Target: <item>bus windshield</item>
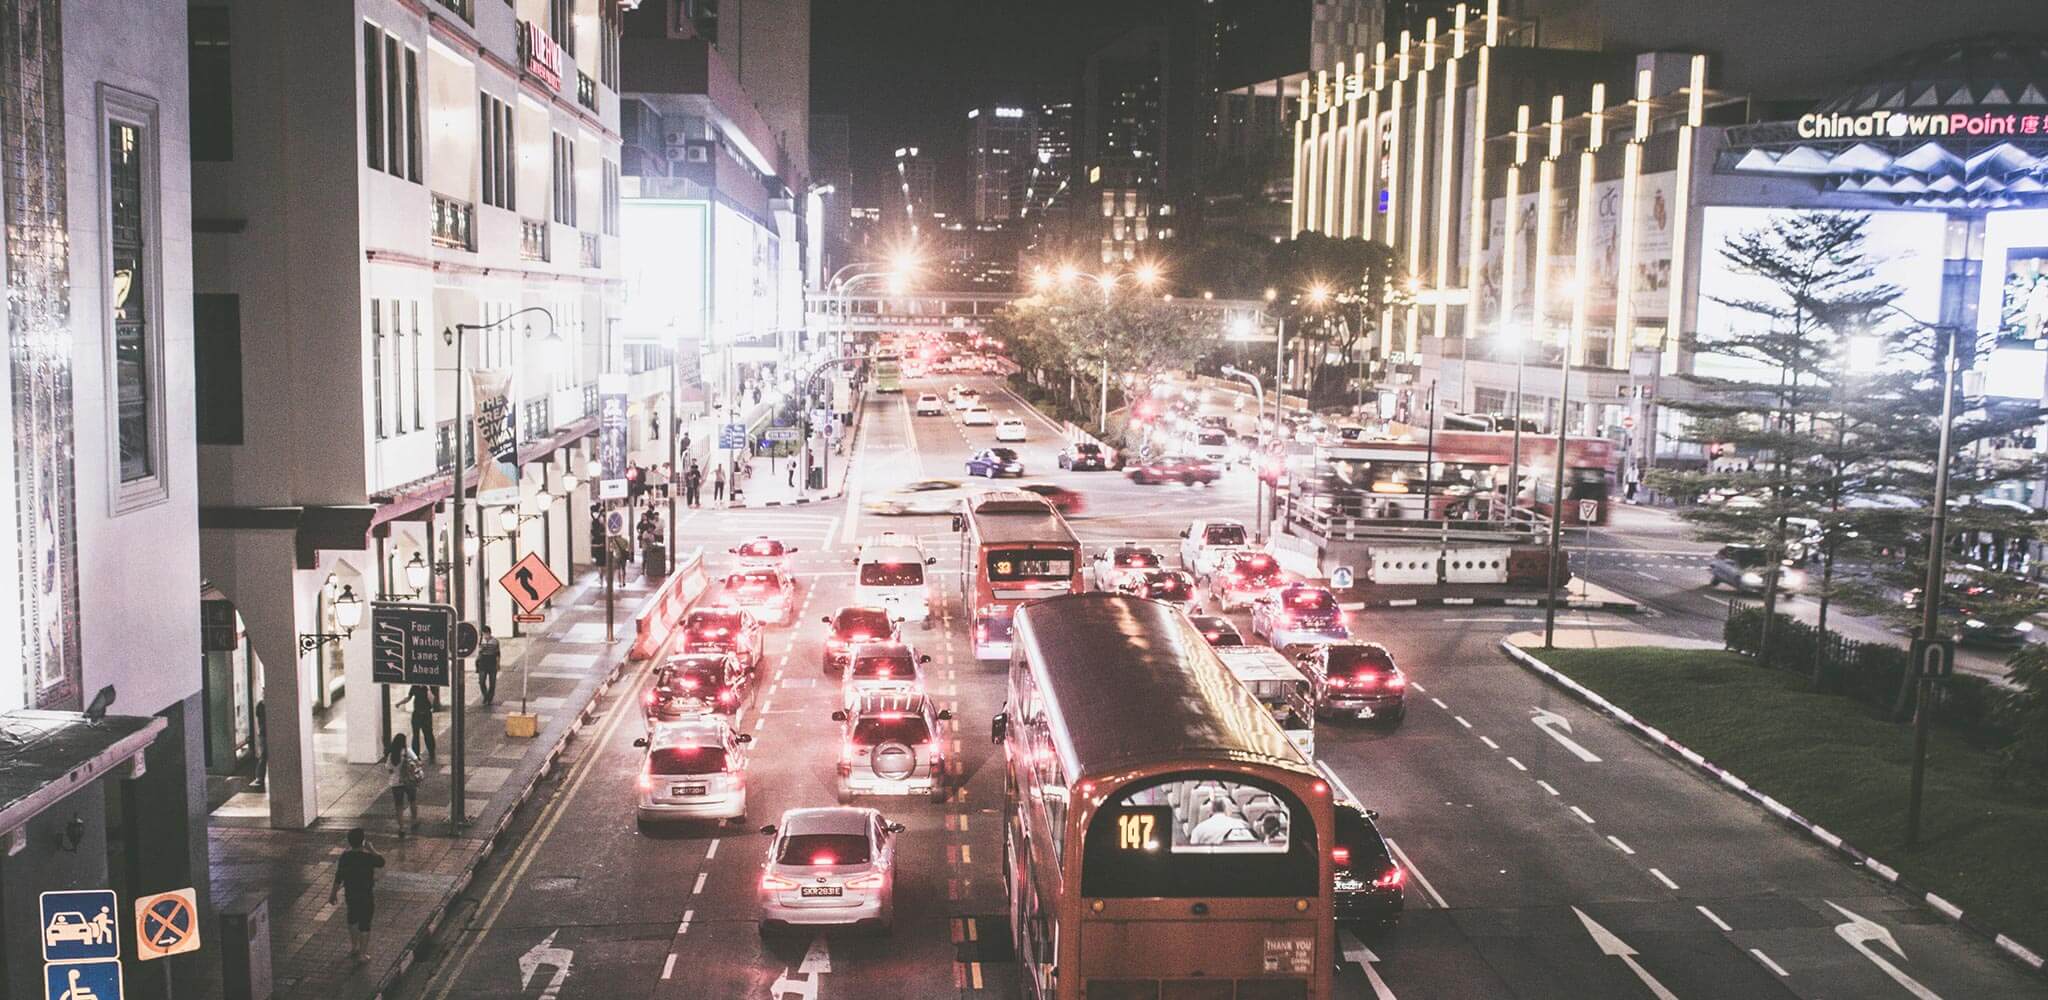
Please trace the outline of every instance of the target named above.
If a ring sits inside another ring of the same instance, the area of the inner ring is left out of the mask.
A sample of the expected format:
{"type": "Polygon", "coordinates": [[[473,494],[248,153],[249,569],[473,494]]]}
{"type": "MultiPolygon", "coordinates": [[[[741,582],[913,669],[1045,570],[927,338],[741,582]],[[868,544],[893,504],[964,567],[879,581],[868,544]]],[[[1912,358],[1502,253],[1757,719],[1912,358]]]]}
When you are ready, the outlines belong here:
{"type": "Polygon", "coordinates": [[[1033,581],[1066,581],[1072,576],[1074,554],[1060,550],[1043,550],[1001,549],[990,551],[987,556],[987,576],[991,581],[1006,582],[1033,581]]]}
{"type": "Polygon", "coordinates": [[[1177,774],[1126,787],[1097,813],[1087,830],[1082,873],[1082,895],[1092,897],[1256,897],[1317,895],[1318,858],[1313,825],[1306,808],[1285,789],[1222,772],[1177,774]]]}

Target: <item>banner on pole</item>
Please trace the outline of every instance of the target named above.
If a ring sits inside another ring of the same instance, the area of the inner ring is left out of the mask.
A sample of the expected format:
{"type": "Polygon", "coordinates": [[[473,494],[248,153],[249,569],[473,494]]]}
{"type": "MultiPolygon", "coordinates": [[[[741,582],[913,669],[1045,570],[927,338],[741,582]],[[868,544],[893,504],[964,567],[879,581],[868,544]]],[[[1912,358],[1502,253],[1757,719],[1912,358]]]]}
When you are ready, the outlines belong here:
{"type": "Polygon", "coordinates": [[[622,499],[627,497],[628,403],[628,380],[623,374],[608,373],[599,375],[599,420],[598,437],[600,476],[599,499],[622,499]]]}
{"type": "Polygon", "coordinates": [[[477,370],[472,374],[475,406],[473,430],[479,476],[476,498],[480,505],[516,505],[520,500],[520,472],[517,453],[516,409],[510,397],[512,373],[509,369],[477,370]]]}

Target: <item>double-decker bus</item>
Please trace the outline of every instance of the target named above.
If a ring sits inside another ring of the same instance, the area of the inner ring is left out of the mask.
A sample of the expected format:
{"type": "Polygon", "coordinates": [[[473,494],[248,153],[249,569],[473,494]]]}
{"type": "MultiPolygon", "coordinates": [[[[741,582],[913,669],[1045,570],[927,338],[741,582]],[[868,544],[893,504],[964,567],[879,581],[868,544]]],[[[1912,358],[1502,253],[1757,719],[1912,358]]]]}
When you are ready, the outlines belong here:
{"type": "MultiPolygon", "coordinates": [[[[1402,508],[1402,516],[1431,518],[1458,517],[1472,495],[1504,495],[1515,456],[1515,435],[1511,432],[1452,430],[1438,430],[1433,439],[1368,440],[1316,448],[1313,463],[1332,478],[1364,492],[1392,498],[1388,503],[1402,508]],[[1425,466],[1434,461],[1430,511],[1420,511],[1425,466]]],[[[1569,437],[1566,441],[1566,523],[1606,523],[1610,482],[1616,471],[1616,442],[1600,437],[1569,437]],[[1582,519],[1582,502],[1592,502],[1593,519],[1582,519]]],[[[1554,435],[1525,433],[1520,436],[1521,501],[1547,516],[1552,505],[1546,491],[1554,477],[1557,442],[1554,435]]]]}
{"type": "Polygon", "coordinates": [[[901,383],[902,373],[900,359],[894,355],[883,355],[875,358],[873,365],[874,389],[875,393],[900,393],[902,389],[901,383]]]}
{"type": "Polygon", "coordinates": [[[1237,1000],[1321,1000],[1331,995],[1334,943],[1332,850],[1335,822],[1330,788],[1289,740],[1267,707],[1242,685],[1181,612],[1164,603],[1120,595],[1088,594],[1040,601],[1018,610],[1005,707],[991,727],[1006,757],[1005,871],[1013,936],[1025,995],[1040,1000],[1130,1000],[1185,996],[1237,1000]]]}
{"type": "Polygon", "coordinates": [[[1081,544],[1065,520],[1046,499],[1028,491],[992,491],[967,498],[956,524],[962,533],[962,601],[972,620],[974,647],[978,658],[999,659],[1010,655],[1012,613],[1024,602],[1082,592],[1081,544]]]}

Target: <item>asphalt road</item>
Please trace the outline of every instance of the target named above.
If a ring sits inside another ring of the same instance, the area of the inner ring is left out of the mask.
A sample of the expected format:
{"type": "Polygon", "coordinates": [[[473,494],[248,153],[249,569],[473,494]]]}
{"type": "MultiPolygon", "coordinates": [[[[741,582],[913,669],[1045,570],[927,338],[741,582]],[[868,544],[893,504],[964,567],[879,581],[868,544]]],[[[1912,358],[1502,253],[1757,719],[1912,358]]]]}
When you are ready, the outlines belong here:
{"type": "MultiPolygon", "coordinates": [[[[848,499],[840,503],[740,512],[697,511],[681,528],[713,553],[758,532],[796,543],[804,609],[793,628],[771,630],[765,682],[740,719],[756,742],[747,826],[637,831],[632,816],[638,684],[624,686],[566,763],[553,798],[517,829],[423,968],[407,977],[407,997],[891,998],[1017,996],[1003,913],[997,761],[984,734],[1001,696],[1001,667],[973,660],[959,613],[957,539],[943,517],[884,518],[858,513],[861,497],[922,476],[959,477],[969,450],[993,443],[992,428],[961,428],[954,417],[915,418],[893,399],[870,410],[848,499]],[[905,825],[894,933],[794,934],[764,940],[757,931],[754,893],[766,840],[752,829],[790,807],[832,803],[836,686],[818,672],[823,616],[849,600],[852,542],[884,528],[919,534],[936,557],[947,616],[909,639],[929,654],[934,696],[954,709],[965,783],[951,801],[865,799],[905,825]]],[[[1386,643],[1413,679],[1411,712],[1395,731],[1325,723],[1316,743],[1333,778],[1373,809],[1410,870],[1407,916],[1395,931],[1343,939],[1354,958],[1341,975],[1339,996],[1386,998],[2039,997],[2048,989],[1976,941],[1561,696],[1504,659],[1492,644],[1541,616],[1462,608],[1462,612],[1354,612],[1354,631],[1386,643]]],[[[1135,486],[1113,473],[1057,473],[1057,432],[1014,399],[995,398],[992,408],[1026,415],[1026,481],[1054,481],[1085,492],[1089,507],[1073,524],[1090,546],[1136,540],[1168,551],[1190,517],[1251,515],[1251,477],[1241,469],[1214,487],[1135,486]]],[[[929,379],[907,385],[910,395],[953,380],[929,379]]],[[[1646,552],[1674,546],[1635,540],[1646,552]]]]}

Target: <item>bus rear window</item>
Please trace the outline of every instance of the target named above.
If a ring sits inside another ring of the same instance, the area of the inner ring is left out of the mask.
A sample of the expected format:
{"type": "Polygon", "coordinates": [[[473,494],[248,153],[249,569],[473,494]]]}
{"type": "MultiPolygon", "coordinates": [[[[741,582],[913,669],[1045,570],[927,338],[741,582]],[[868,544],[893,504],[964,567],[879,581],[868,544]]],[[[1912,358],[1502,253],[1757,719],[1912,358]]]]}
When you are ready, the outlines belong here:
{"type": "Polygon", "coordinates": [[[860,569],[860,584],[864,586],[886,586],[890,587],[917,586],[924,584],[924,567],[921,563],[874,562],[863,564],[860,569]]]}
{"type": "Polygon", "coordinates": [[[1318,855],[1312,815],[1294,795],[1280,786],[1244,781],[1241,775],[1215,772],[1175,774],[1122,790],[1097,813],[1087,830],[1082,877],[1084,897],[1265,897],[1317,895],[1318,855]]]}
{"type": "Polygon", "coordinates": [[[1005,582],[1032,581],[1065,581],[1073,575],[1074,553],[1062,550],[991,550],[987,556],[987,574],[990,581],[1005,582]]]}

